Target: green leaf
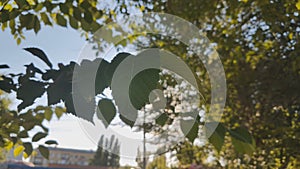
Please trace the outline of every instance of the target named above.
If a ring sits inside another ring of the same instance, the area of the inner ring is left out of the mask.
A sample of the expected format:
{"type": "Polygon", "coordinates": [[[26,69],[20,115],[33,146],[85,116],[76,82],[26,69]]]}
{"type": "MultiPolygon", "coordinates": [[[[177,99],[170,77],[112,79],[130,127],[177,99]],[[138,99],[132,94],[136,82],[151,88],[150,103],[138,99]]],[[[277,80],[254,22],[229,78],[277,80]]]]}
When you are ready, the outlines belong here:
{"type": "Polygon", "coordinates": [[[240,127],[229,131],[230,134],[232,139],[232,143],[234,147],[237,152],[245,154],[252,155],[252,154],[255,150],[255,143],[254,139],[251,135],[245,128],[240,127]]]}
{"type": "Polygon", "coordinates": [[[28,2],[25,0],[15,0],[15,1],[20,9],[26,6],[29,6],[28,2]]]}
{"type": "Polygon", "coordinates": [[[71,27],[75,29],[78,29],[78,22],[74,17],[70,16],[69,17],[69,22],[71,27]]]}
{"type": "Polygon", "coordinates": [[[10,12],[6,10],[2,10],[4,11],[1,11],[1,22],[3,23],[9,21],[10,17],[9,16],[10,12]]]}
{"type": "Polygon", "coordinates": [[[45,52],[38,48],[32,47],[28,48],[23,48],[24,50],[29,52],[33,55],[36,56],[43,61],[51,68],[52,68],[52,64],[45,53],[45,52]]]}
{"type": "Polygon", "coordinates": [[[91,28],[90,24],[86,21],[85,20],[81,20],[81,26],[83,30],[87,32],[91,30],[91,28]]]}
{"type": "Polygon", "coordinates": [[[212,123],[207,123],[205,124],[206,130],[208,130],[210,134],[212,132],[211,130],[212,126],[218,125],[209,138],[209,142],[215,147],[218,152],[220,152],[221,149],[224,143],[224,141],[226,130],[222,123],[217,124],[216,122],[210,122],[212,123]]]}
{"type": "Polygon", "coordinates": [[[57,141],[53,140],[49,140],[44,143],[48,145],[54,145],[52,144],[58,145],[57,141]]]}
{"type": "Polygon", "coordinates": [[[17,38],[17,44],[18,46],[21,42],[21,38],[17,38]]]}
{"type": "Polygon", "coordinates": [[[29,137],[28,132],[27,130],[22,130],[18,135],[19,138],[25,138],[29,137]]]}
{"type": "Polygon", "coordinates": [[[32,154],[33,148],[32,144],[30,142],[27,142],[23,143],[23,145],[25,148],[24,152],[29,156],[32,154]]]}
{"type": "Polygon", "coordinates": [[[9,22],[9,26],[12,30],[15,29],[15,20],[10,20],[9,22]]]}
{"type": "Polygon", "coordinates": [[[47,14],[44,12],[42,14],[41,12],[41,17],[42,21],[46,24],[44,25],[48,25],[52,26],[52,23],[51,23],[49,18],[47,14]]]}
{"type": "Polygon", "coordinates": [[[46,108],[44,112],[45,118],[46,120],[50,121],[52,118],[53,112],[51,108],[46,108]]]}
{"type": "Polygon", "coordinates": [[[232,143],[234,147],[235,150],[240,153],[245,154],[252,155],[255,150],[255,146],[251,144],[243,142],[237,139],[233,138],[232,139],[232,143]]]}
{"type": "Polygon", "coordinates": [[[80,20],[81,20],[82,16],[81,17],[81,12],[79,8],[74,7],[73,10],[73,15],[75,19],[80,20]]]}
{"type": "Polygon", "coordinates": [[[67,27],[67,21],[62,15],[58,14],[56,14],[56,20],[58,25],[65,27],[67,27]]]}
{"type": "Polygon", "coordinates": [[[91,7],[91,4],[87,1],[82,1],[82,3],[80,3],[80,5],[83,9],[87,9],[91,7]]]}
{"type": "Polygon", "coordinates": [[[13,155],[14,153],[14,157],[16,157],[20,155],[23,151],[25,149],[23,145],[18,145],[15,149],[14,147],[13,155]]]}
{"type": "Polygon", "coordinates": [[[43,138],[44,138],[49,134],[45,133],[39,132],[35,134],[32,139],[32,142],[36,142],[43,138]]]}
{"type": "Polygon", "coordinates": [[[156,124],[161,125],[159,126],[164,126],[167,120],[168,120],[168,116],[167,113],[165,113],[161,114],[158,118],[155,119],[156,124]]]}
{"type": "Polygon", "coordinates": [[[133,78],[129,87],[129,94],[130,100],[133,106],[138,110],[139,110],[143,107],[148,103],[149,103],[149,96],[151,91],[157,88],[158,88],[159,72],[161,71],[158,69],[147,69],[140,72],[133,78]]]}
{"type": "MultiPolygon", "coordinates": [[[[128,119],[124,117],[120,114],[119,117],[125,124],[131,126],[129,127],[133,127],[135,123],[135,121],[128,120],[128,119]]],[[[137,113],[136,112],[136,114],[137,114],[137,113]]]]}
{"type": "Polygon", "coordinates": [[[193,143],[193,142],[198,135],[199,125],[199,116],[197,116],[196,119],[184,120],[180,120],[180,124],[181,130],[187,139],[192,143],[193,143]]]}
{"type": "Polygon", "coordinates": [[[110,85],[110,81],[112,77],[110,77],[111,73],[110,75],[109,69],[108,71],[110,64],[105,60],[100,58],[95,60],[96,62],[100,62],[97,71],[95,82],[95,93],[97,94],[101,94],[105,88],[106,88],[110,85]]]}
{"type": "Polygon", "coordinates": [[[69,8],[65,3],[61,3],[60,2],[59,7],[62,13],[67,14],[69,14],[69,8]]]}
{"type": "Polygon", "coordinates": [[[250,144],[254,141],[251,139],[253,139],[251,135],[248,131],[248,130],[242,127],[238,127],[238,128],[231,130],[229,130],[230,135],[236,139],[246,143],[250,143],[250,144]]]}
{"type": "Polygon", "coordinates": [[[62,116],[65,111],[65,109],[61,107],[56,107],[55,109],[55,113],[58,119],[62,116]]]}
{"type": "Polygon", "coordinates": [[[84,11],[84,20],[88,23],[92,23],[93,22],[93,18],[90,12],[86,11],[85,13],[84,11]]]}
{"type": "Polygon", "coordinates": [[[38,32],[41,28],[39,19],[38,19],[36,15],[34,18],[34,31],[37,35],[38,32]]]}
{"type": "Polygon", "coordinates": [[[102,121],[106,128],[109,125],[116,115],[116,110],[115,106],[112,101],[113,100],[107,99],[101,99],[98,103],[99,112],[98,110],[97,113],[97,117],[102,121]]]}
{"type": "Polygon", "coordinates": [[[39,145],[38,149],[41,154],[44,158],[49,159],[49,149],[46,147],[42,145],[39,145]]]}
{"type": "Polygon", "coordinates": [[[21,26],[26,27],[27,30],[33,29],[34,27],[34,18],[35,16],[33,14],[29,13],[25,15],[20,15],[19,19],[20,19],[21,26]]]}
{"type": "Polygon", "coordinates": [[[34,9],[35,12],[38,12],[43,9],[44,5],[42,3],[38,3],[34,9]]]}

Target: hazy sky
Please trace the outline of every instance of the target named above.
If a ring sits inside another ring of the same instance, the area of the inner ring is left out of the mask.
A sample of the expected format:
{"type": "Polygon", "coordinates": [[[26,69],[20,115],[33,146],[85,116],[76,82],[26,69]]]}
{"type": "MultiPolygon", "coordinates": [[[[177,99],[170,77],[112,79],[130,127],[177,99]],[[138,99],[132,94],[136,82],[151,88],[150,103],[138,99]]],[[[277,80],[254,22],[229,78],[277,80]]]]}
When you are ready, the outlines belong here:
{"type": "MultiPolygon", "coordinates": [[[[12,71],[16,72],[24,72],[25,68],[23,65],[33,62],[37,67],[44,68],[48,68],[45,64],[37,58],[21,49],[27,47],[37,47],[44,50],[53,64],[57,67],[57,63],[63,63],[67,64],[71,61],[76,61],[82,49],[86,43],[85,38],[80,36],[80,33],[72,29],[69,29],[55,26],[53,27],[44,27],[36,36],[33,31],[25,32],[24,34],[26,38],[19,46],[13,38],[13,37],[8,30],[0,33],[0,38],[1,64],[8,64],[11,68],[6,70],[2,69],[0,73],[4,74],[12,71]]],[[[110,129],[110,131],[104,129],[104,127],[99,124],[96,128],[99,133],[95,133],[92,138],[90,137],[91,133],[84,131],[82,126],[93,128],[96,129],[93,125],[77,118],[71,115],[64,115],[60,120],[54,119],[49,123],[47,123],[50,129],[48,139],[52,139],[57,140],[59,144],[58,147],[93,150],[96,150],[97,146],[95,142],[95,138],[100,137],[101,134],[105,133],[106,135],[115,134],[121,142],[121,156],[124,155],[129,156],[132,158],[121,157],[120,163],[123,165],[128,164],[135,165],[135,157],[137,148],[140,144],[141,133],[134,133],[127,127],[114,127],[110,129]],[[136,141],[128,139],[130,137],[139,139],[136,141]]],[[[37,100],[36,104],[42,104],[46,105],[46,96],[41,97],[43,98],[37,100]]],[[[13,99],[14,103],[12,107],[15,108],[19,101],[13,99]]]]}

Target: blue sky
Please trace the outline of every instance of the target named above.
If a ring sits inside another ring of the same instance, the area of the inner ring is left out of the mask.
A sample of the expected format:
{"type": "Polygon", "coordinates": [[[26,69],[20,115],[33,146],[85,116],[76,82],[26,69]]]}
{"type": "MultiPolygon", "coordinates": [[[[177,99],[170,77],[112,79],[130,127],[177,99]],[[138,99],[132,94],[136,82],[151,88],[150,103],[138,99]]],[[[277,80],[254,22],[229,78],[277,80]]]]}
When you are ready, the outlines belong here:
{"type": "MultiPolygon", "coordinates": [[[[45,51],[53,65],[57,66],[57,63],[63,63],[67,64],[71,61],[76,61],[81,51],[86,43],[85,38],[81,36],[79,31],[56,26],[52,27],[45,27],[36,35],[33,31],[23,32],[27,40],[23,40],[21,44],[17,45],[15,40],[8,30],[0,33],[0,38],[1,64],[8,64],[11,68],[7,70],[1,70],[1,75],[10,72],[24,72],[25,68],[23,65],[33,62],[37,67],[46,69],[47,67],[43,62],[22,49],[26,47],[37,47],[45,51]]],[[[82,124],[92,128],[94,126],[73,116],[68,114],[63,116],[60,120],[54,119],[49,123],[46,124],[50,127],[49,137],[46,138],[57,140],[59,144],[58,147],[82,149],[90,150],[91,149],[95,150],[97,147],[96,143],[90,138],[82,128],[82,124]]],[[[130,129],[125,127],[114,127],[110,129],[120,134],[121,148],[121,155],[125,154],[132,157],[130,158],[121,157],[120,163],[123,165],[128,164],[135,165],[134,159],[139,142],[128,142],[128,139],[122,139],[122,135],[125,136],[141,137],[141,133],[132,133],[130,129]]],[[[42,104],[46,105],[46,97],[44,96],[36,101],[37,104],[42,104]]],[[[102,131],[105,134],[114,132],[105,130],[103,126],[100,126],[101,132],[96,134],[95,137],[100,136],[102,131]]],[[[19,101],[13,100],[12,108],[15,108],[19,101]]],[[[14,99],[14,96],[10,97],[14,99]]]]}

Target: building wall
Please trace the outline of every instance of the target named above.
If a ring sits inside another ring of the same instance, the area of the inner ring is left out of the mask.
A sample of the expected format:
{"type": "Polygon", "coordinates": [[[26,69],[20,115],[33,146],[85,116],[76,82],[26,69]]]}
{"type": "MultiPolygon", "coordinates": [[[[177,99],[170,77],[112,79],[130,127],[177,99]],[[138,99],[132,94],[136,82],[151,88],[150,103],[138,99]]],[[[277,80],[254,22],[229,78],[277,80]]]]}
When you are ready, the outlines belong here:
{"type": "Polygon", "coordinates": [[[31,157],[30,161],[36,165],[43,166],[49,166],[53,164],[66,165],[67,165],[88,166],[91,160],[94,156],[95,152],[94,151],[80,150],[73,149],[55,148],[49,148],[50,156],[49,155],[49,160],[43,158],[39,152],[37,151],[38,152],[35,156],[31,157]]]}

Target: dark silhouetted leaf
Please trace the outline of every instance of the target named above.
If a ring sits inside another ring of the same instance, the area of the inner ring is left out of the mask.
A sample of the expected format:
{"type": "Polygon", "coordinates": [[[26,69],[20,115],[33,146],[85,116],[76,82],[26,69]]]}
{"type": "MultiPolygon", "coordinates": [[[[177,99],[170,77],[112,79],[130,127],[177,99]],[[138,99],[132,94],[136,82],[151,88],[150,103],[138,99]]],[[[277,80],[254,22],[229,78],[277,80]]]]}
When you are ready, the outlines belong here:
{"type": "Polygon", "coordinates": [[[4,23],[8,21],[9,21],[10,17],[9,16],[10,12],[7,10],[2,10],[1,13],[1,22],[4,23]]]}
{"type": "Polygon", "coordinates": [[[80,20],[81,20],[81,16],[82,18],[80,9],[75,7],[74,9],[73,7],[73,14],[75,19],[80,20]]]}
{"type": "Polygon", "coordinates": [[[40,22],[38,18],[37,17],[36,15],[34,18],[34,31],[37,35],[38,32],[41,28],[40,22]]]}
{"type": "Polygon", "coordinates": [[[165,124],[168,119],[168,115],[166,113],[162,113],[158,118],[157,117],[155,121],[156,123],[157,124],[161,126],[165,125],[165,124]]]}
{"type": "Polygon", "coordinates": [[[45,91],[45,85],[44,83],[32,80],[21,80],[21,85],[17,90],[17,98],[22,100],[23,102],[19,105],[18,106],[18,110],[21,110],[33,104],[36,98],[42,96],[45,91]]]}
{"type": "Polygon", "coordinates": [[[36,73],[43,74],[43,73],[39,68],[35,67],[33,63],[30,63],[32,64],[26,65],[24,66],[28,69],[25,71],[30,71],[34,73],[36,73]]]}
{"type": "Polygon", "coordinates": [[[113,100],[107,99],[101,99],[98,103],[99,112],[98,110],[97,112],[97,117],[102,121],[106,128],[109,125],[114,118],[116,114],[116,110],[115,106],[112,101],[113,100]]]}
{"type": "Polygon", "coordinates": [[[0,89],[8,93],[12,92],[11,91],[11,90],[15,90],[15,86],[13,81],[12,79],[5,76],[0,76],[0,89]]]}
{"type": "Polygon", "coordinates": [[[30,142],[27,142],[23,143],[23,145],[25,148],[24,152],[29,156],[32,154],[33,148],[31,143],[30,142]]]}
{"type": "Polygon", "coordinates": [[[50,145],[56,144],[54,145],[58,145],[57,141],[53,140],[49,140],[44,143],[50,145]]]}
{"type": "Polygon", "coordinates": [[[25,48],[23,49],[29,52],[35,56],[36,56],[46,63],[50,68],[52,68],[52,64],[45,53],[40,49],[33,47],[29,47],[31,48],[25,48]]]}
{"type": "Polygon", "coordinates": [[[61,3],[60,2],[59,7],[62,13],[67,14],[69,14],[69,8],[65,3],[61,3]]]}
{"type": "Polygon", "coordinates": [[[49,149],[46,147],[42,145],[39,145],[38,149],[43,157],[47,159],[49,159],[49,149]]]}
{"type": "Polygon", "coordinates": [[[105,88],[107,88],[110,84],[109,79],[111,78],[107,76],[111,75],[110,74],[109,71],[109,67],[110,65],[106,60],[102,59],[97,59],[95,60],[99,60],[100,64],[99,64],[96,76],[95,83],[95,93],[97,94],[101,94],[105,88]]]}
{"type": "Polygon", "coordinates": [[[85,13],[84,11],[84,18],[87,23],[92,23],[93,22],[93,18],[90,12],[86,11],[85,13]]]}
{"type": "Polygon", "coordinates": [[[9,66],[5,64],[6,65],[0,65],[0,69],[4,69],[9,68],[9,66]]]}
{"type": "Polygon", "coordinates": [[[149,98],[150,92],[158,87],[159,74],[160,70],[158,69],[147,69],[140,72],[133,78],[129,87],[129,95],[132,105],[138,110],[139,110],[143,107],[148,103],[149,103],[149,98]]]}
{"type": "Polygon", "coordinates": [[[43,138],[44,138],[49,134],[45,133],[39,132],[35,134],[32,139],[32,142],[36,142],[43,138]]]}
{"type": "Polygon", "coordinates": [[[27,130],[22,130],[24,131],[21,131],[18,135],[19,138],[25,138],[29,137],[27,130]]]}
{"type": "MultiPolygon", "coordinates": [[[[120,116],[120,118],[125,124],[131,126],[129,127],[133,127],[135,123],[135,121],[128,120],[128,119],[124,117],[120,114],[119,118],[120,116]]],[[[134,112],[133,111],[133,113],[134,113],[134,112]]],[[[136,113],[137,115],[137,112],[136,113]]]]}

